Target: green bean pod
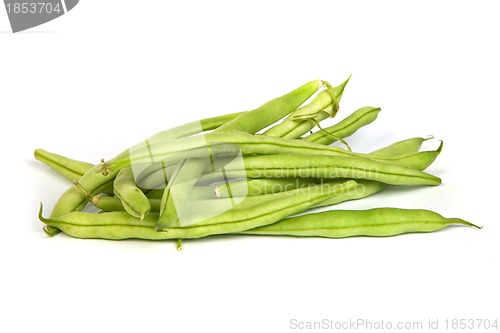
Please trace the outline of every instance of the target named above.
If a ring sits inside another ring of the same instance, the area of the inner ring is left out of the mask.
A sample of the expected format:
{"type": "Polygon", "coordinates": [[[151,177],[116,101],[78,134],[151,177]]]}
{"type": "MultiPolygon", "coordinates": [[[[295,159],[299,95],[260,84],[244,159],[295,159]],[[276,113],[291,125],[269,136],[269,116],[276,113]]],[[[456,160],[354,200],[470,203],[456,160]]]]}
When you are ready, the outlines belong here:
{"type": "Polygon", "coordinates": [[[394,143],[390,145],[374,151],[368,154],[371,156],[388,157],[401,154],[406,153],[418,152],[424,142],[434,138],[431,136],[427,138],[422,138],[418,137],[407,139],[400,141],[394,143]]]}
{"type": "Polygon", "coordinates": [[[436,231],[451,225],[461,225],[480,228],[469,222],[455,218],[445,218],[433,211],[390,208],[379,208],[359,211],[345,210],[333,210],[317,213],[311,213],[284,219],[272,224],[246,229],[244,224],[226,223],[217,224],[206,227],[194,226],[190,227],[172,228],[160,233],[155,229],[157,214],[150,213],[142,222],[124,212],[108,212],[100,214],[95,214],[84,212],[76,212],[68,213],[57,218],[44,218],[40,207],[39,218],[45,225],[44,229],[48,235],[52,236],[59,230],[72,237],[88,239],[93,238],[118,240],[127,239],[170,240],[197,238],[219,234],[236,234],[259,235],[340,238],[358,236],[369,236],[384,237],[407,233],[430,232],[436,231]]]}
{"type": "MultiPolygon", "coordinates": [[[[91,203],[95,206],[103,211],[107,212],[118,211],[127,211],[121,200],[117,197],[105,196],[97,195],[93,197],[91,203]]],[[[155,213],[159,213],[161,200],[159,199],[152,199],[148,198],[149,203],[150,207],[150,211],[155,213]]]]}
{"type": "Polygon", "coordinates": [[[361,128],[373,122],[377,117],[381,109],[374,107],[367,106],[357,110],[333,126],[327,127],[303,138],[304,141],[313,142],[318,144],[329,145],[338,140],[336,138],[345,138],[353,134],[361,128]]]}
{"type": "Polygon", "coordinates": [[[317,91],[324,83],[320,80],[314,80],[303,85],[291,92],[267,102],[258,108],[244,113],[240,115],[233,120],[226,123],[215,130],[220,132],[227,131],[237,130],[253,134],[256,133],[274,123],[286,116],[295,110],[317,91]]]}
{"type": "MultiPolygon", "coordinates": [[[[313,155],[274,154],[276,155],[244,156],[245,170],[235,169],[230,165],[224,166],[224,162],[218,167],[224,167],[227,178],[321,178],[328,179],[343,178],[372,180],[394,185],[439,185],[441,182],[440,178],[417,169],[394,163],[381,162],[364,157],[352,156],[348,157],[313,155]]],[[[198,179],[202,181],[209,179],[211,173],[198,179]]]]}
{"type": "Polygon", "coordinates": [[[146,215],[150,212],[151,208],[148,198],[145,195],[136,185],[132,168],[127,167],[120,170],[114,181],[114,193],[116,197],[120,199],[125,210],[131,215],[142,220],[144,219],[146,215]]]}
{"type": "Polygon", "coordinates": [[[356,236],[366,236],[383,237],[409,233],[433,232],[451,225],[463,225],[478,228],[475,224],[456,218],[446,218],[437,213],[428,210],[391,208],[377,208],[366,210],[333,210],[288,218],[274,224],[244,231],[243,234],[264,235],[279,235],[313,237],[342,238],[356,236]]]}
{"type": "Polygon", "coordinates": [[[265,135],[286,138],[297,138],[307,132],[316,125],[316,123],[329,117],[334,116],[337,110],[332,107],[331,106],[327,112],[326,108],[332,105],[334,97],[337,104],[341,99],[345,88],[350,78],[350,77],[335,88],[328,89],[328,88],[322,91],[308,104],[299,108],[291,113],[287,118],[280,123],[272,127],[263,133],[265,135]],[[306,120],[298,120],[305,116],[309,116],[316,121],[306,120]]]}
{"type": "Polygon", "coordinates": [[[40,161],[52,168],[55,171],[70,181],[79,180],[83,174],[93,167],[93,164],[68,158],[42,149],[36,149],[34,153],[35,158],[40,161]]]}

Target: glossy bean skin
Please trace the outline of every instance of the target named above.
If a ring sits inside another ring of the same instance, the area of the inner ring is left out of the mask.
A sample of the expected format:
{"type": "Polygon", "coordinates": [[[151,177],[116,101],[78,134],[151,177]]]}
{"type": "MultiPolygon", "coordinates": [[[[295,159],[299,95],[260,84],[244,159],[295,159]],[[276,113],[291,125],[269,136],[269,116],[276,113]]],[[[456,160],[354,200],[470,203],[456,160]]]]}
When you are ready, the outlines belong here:
{"type": "Polygon", "coordinates": [[[245,231],[244,234],[265,235],[281,235],[311,237],[341,238],[359,236],[387,237],[407,233],[433,232],[451,225],[460,225],[478,227],[471,223],[457,218],[445,218],[439,214],[428,210],[391,208],[376,208],[367,210],[333,210],[288,218],[274,224],[245,231]]]}
{"type": "Polygon", "coordinates": [[[378,116],[381,108],[366,106],[355,111],[344,119],[332,126],[324,128],[306,137],[302,138],[304,141],[313,142],[318,144],[329,145],[338,140],[335,138],[345,138],[353,134],[361,128],[373,122],[378,116]]]}
{"type": "Polygon", "coordinates": [[[267,102],[258,108],[244,113],[233,120],[221,126],[214,131],[220,132],[237,130],[253,134],[256,133],[286,116],[295,110],[317,91],[324,83],[320,80],[314,80],[303,85],[291,92],[267,102]]]}
{"type": "Polygon", "coordinates": [[[72,159],[53,153],[47,151],[42,149],[36,149],[34,153],[35,158],[39,161],[42,162],[50,167],[55,171],[70,181],[79,180],[82,176],[82,175],[95,165],[89,163],[72,159]]]}

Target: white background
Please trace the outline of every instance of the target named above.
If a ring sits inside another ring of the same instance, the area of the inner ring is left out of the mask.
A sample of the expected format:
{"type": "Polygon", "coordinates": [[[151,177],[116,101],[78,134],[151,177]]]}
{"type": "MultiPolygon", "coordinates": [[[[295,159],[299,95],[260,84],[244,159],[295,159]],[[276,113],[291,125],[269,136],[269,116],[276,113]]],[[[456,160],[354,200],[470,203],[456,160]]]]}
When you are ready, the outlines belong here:
{"type": "Polygon", "coordinates": [[[495,1],[154,1],[82,0],[72,11],[58,19],[20,34],[12,34],[5,11],[0,9],[0,92],[2,163],[1,219],[0,332],[205,332],[291,332],[290,321],[348,320],[360,318],[375,321],[422,321],[461,318],[500,319],[498,177],[498,127],[500,75],[498,40],[500,25],[495,1]],[[481,231],[457,226],[432,234],[414,234],[389,238],[311,239],[250,237],[221,237],[185,242],[182,253],[170,242],[79,240],[60,234],[52,238],[45,236],[37,216],[39,202],[45,203],[46,215],[69,184],[32,157],[36,147],[96,163],[102,158],[109,158],[160,130],[200,118],[254,108],[315,78],[338,84],[353,73],[345,92],[337,120],[366,104],[383,108],[377,121],[348,139],[355,151],[366,152],[408,137],[431,135],[444,141],[443,153],[428,171],[443,178],[442,186],[388,192],[337,207],[361,209],[384,206],[431,209],[449,217],[461,217],[484,227],[481,231]]]}

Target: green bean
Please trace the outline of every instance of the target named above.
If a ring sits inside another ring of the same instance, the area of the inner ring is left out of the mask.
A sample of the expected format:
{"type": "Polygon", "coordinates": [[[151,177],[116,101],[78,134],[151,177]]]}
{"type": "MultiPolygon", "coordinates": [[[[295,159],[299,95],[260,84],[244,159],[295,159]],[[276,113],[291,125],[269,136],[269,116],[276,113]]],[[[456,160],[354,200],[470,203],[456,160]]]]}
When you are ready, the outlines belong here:
{"type": "Polygon", "coordinates": [[[64,177],[72,181],[80,179],[83,174],[93,167],[93,165],[89,163],[76,160],[72,159],[53,153],[47,151],[42,149],[36,149],[34,153],[35,158],[40,161],[52,168],[55,171],[64,177]]]}
{"type": "MultiPolygon", "coordinates": [[[[376,180],[387,184],[400,185],[439,185],[442,181],[437,177],[414,168],[403,166],[395,163],[381,162],[363,157],[352,156],[348,157],[313,155],[276,154],[274,155],[267,155],[245,156],[244,160],[245,170],[235,168],[231,165],[226,165],[225,170],[227,177],[232,178],[313,178],[346,178],[376,180]]],[[[207,179],[202,176],[199,181],[203,181],[207,179]]]]}
{"type": "Polygon", "coordinates": [[[114,181],[114,193],[116,197],[120,199],[126,211],[131,215],[142,220],[150,212],[151,208],[148,198],[145,195],[137,186],[134,178],[132,167],[127,167],[120,170],[114,181]]]}
{"type": "Polygon", "coordinates": [[[332,107],[332,97],[334,97],[337,104],[340,100],[350,77],[335,88],[323,90],[308,104],[299,108],[291,113],[285,120],[267,130],[262,134],[273,136],[287,138],[297,138],[306,133],[320,121],[336,114],[336,110],[332,107]],[[299,120],[303,116],[311,117],[307,120],[299,120]],[[330,109],[326,110],[329,105],[330,109]],[[314,122],[310,120],[314,118],[314,122]]]}
{"type": "MultiPolygon", "coordinates": [[[[92,198],[91,203],[95,206],[103,211],[107,212],[116,211],[127,211],[124,206],[121,200],[117,197],[105,196],[97,195],[92,198]]],[[[159,213],[161,200],[159,199],[148,199],[149,203],[151,212],[159,213]]]]}
{"type": "Polygon", "coordinates": [[[307,83],[287,94],[267,102],[258,108],[244,113],[240,115],[233,120],[226,123],[215,130],[220,132],[227,131],[237,130],[253,134],[258,132],[263,129],[276,122],[295,110],[317,91],[324,83],[318,79],[307,83]]]}
{"type": "Polygon", "coordinates": [[[372,152],[368,155],[384,157],[397,155],[403,153],[419,152],[423,142],[434,138],[431,136],[427,138],[421,138],[417,137],[404,140],[396,142],[390,145],[372,152]]]}
{"type": "Polygon", "coordinates": [[[478,228],[475,224],[456,218],[445,218],[437,213],[428,210],[414,209],[382,208],[365,210],[333,210],[288,218],[276,223],[243,232],[244,234],[267,235],[310,236],[316,237],[339,238],[357,236],[375,236],[380,237],[391,236],[406,233],[433,232],[451,225],[462,225],[478,228]]]}
{"type": "Polygon", "coordinates": [[[224,223],[212,225],[205,227],[196,226],[176,228],[170,228],[164,232],[157,232],[155,228],[157,214],[149,214],[142,222],[123,212],[108,212],[100,214],[95,214],[83,212],[71,212],[57,218],[44,218],[40,208],[39,219],[46,224],[44,228],[50,237],[59,230],[72,237],[87,239],[91,238],[121,240],[128,239],[170,240],[197,238],[218,234],[236,234],[258,235],[316,237],[339,238],[359,236],[387,237],[405,233],[433,232],[452,225],[462,225],[476,228],[480,228],[469,222],[456,218],[446,218],[434,212],[426,210],[391,208],[377,208],[368,210],[333,210],[317,213],[311,213],[283,219],[275,223],[249,229],[244,229],[244,225],[233,223],[224,223]]]}
{"type": "Polygon", "coordinates": [[[345,138],[351,135],[361,128],[373,122],[377,118],[378,114],[381,110],[380,108],[366,106],[357,110],[338,123],[332,126],[323,129],[303,138],[303,140],[319,144],[328,145],[338,140],[335,138],[345,138]]]}
{"type": "Polygon", "coordinates": [[[144,192],[147,198],[150,199],[161,199],[163,195],[164,189],[164,188],[162,189],[155,189],[149,190],[144,192]]]}

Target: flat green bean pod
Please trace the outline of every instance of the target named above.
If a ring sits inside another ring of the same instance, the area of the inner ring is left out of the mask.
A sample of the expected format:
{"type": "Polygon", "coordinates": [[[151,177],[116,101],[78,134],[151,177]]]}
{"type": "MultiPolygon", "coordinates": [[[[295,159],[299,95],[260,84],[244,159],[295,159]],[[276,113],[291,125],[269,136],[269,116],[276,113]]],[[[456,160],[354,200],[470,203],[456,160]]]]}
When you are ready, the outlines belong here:
{"type": "Polygon", "coordinates": [[[478,228],[475,224],[456,218],[445,218],[439,214],[428,210],[391,208],[378,208],[366,210],[334,210],[288,218],[274,224],[245,231],[244,234],[265,235],[280,235],[314,237],[341,238],[356,236],[368,236],[383,237],[409,233],[433,232],[451,225],[463,225],[478,228]]]}

